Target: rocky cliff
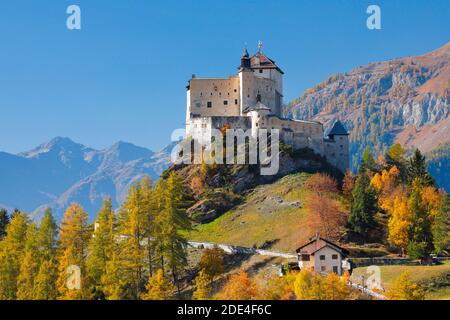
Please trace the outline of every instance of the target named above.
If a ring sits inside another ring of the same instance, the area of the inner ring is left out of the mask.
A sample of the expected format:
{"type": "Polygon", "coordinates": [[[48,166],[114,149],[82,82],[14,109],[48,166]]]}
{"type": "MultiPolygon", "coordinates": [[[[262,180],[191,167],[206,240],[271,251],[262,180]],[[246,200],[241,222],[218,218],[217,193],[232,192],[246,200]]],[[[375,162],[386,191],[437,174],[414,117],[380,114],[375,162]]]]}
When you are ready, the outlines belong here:
{"type": "MultiPolygon", "coordinates": [[[[289,103],[285,109],[285,115],[300,119],[314,119],[324,123],[325,128],[329,128],[335,119],[343,121],[350,132],[351,165],[354,169],[359,162],[365,148],[369,147],[377,154],[383,154],[393,142],[399,142],[410,149],[419,148],[424,154],[442,147],[450,140],[450,42],[442,47],[430,53],[418,56],[373,63],[359,67],[347,73],[334,75],[323,82],[307,90],[303,96],[289,103]]],[[[439,183],[449,191],[450,172],[441,169],[439,176],[435,176],[439,183]]],[[[448,152],[442,152],[434,156],[434,161],[430,163],[430,172],[436,171],[434,165],[448,160],[448,152]]]]}

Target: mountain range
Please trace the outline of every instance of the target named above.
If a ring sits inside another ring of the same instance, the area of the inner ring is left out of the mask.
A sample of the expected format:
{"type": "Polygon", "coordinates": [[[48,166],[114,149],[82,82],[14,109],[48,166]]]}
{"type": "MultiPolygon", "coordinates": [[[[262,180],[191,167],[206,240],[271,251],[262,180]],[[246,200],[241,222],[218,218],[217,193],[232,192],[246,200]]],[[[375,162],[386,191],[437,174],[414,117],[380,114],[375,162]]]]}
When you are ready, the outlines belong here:
{"type": "Polygon", "coordinates": [[[321,83],[309,89],[300,97],[289,103],[285,110],[286,116],[301,119],[311,119],[321,121],[327,130],[339,118],[346,126],[350,133],[351,168],[356,169],[367,146],[376,155],[382,155],[395,142],[399,142],[410,151],[417,148],[427,155],[429,168],[439,185],[450,191],[450,112],[449,106],[450,96],[450,42],[433,52],[417,56],[372,63],[342,74],[333,75],[321,83]]]}
{"type": "Polygon", "coordinates": [[[100,208],[105,197],[111,196],[114,207],[118,207],[125,198],[128,190],[132,184],[147,175],[156,180],[169,164],[172,144],[157,153],[148,149],[124,142],[118,142],[105,150],[96,150],[75,142],[68,138],[57,137],[49,142],[41,145],[34,149],[16,155],[0,152],[0,175],[2,182],[0,186],[0,206],[11,210],[18,208],[27,212],[33,218],[38,218],[47,207],[51,207],[54,211],[56,217],[60,220],[67,206],[74,202],[81,203],[92,219],[100,208]]]}

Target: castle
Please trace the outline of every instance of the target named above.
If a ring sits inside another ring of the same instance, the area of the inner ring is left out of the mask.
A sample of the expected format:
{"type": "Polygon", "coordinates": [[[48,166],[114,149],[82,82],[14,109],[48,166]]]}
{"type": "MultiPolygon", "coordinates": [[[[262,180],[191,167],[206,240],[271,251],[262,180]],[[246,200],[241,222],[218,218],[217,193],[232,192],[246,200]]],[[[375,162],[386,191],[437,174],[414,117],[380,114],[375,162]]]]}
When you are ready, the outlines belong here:
{"type": "Polygon", "coordinates": [[[186,135],[194,138],[207,135],[213,129],[220,129],[226,127],[232,129],[241,129],[250,132],[253,137],[257,138],[259,129],[279,129],[280,139],[283,143],[292,146],[295,150],[309,148],[326,159],[331,164],[344,173],[349,167],[349,145],[348,134],[340,121],[336,121],[332,129],[325,138],[323,126],[320,122],[312,121],[286,119],[282,117],[283,91],[283,71],[270,59],[263,53],[260,46],[259,51],[251,57],[246,48],[242,56],[238,74],[227,78],[199,78],[193,75],[187,87],[186,135]]]}

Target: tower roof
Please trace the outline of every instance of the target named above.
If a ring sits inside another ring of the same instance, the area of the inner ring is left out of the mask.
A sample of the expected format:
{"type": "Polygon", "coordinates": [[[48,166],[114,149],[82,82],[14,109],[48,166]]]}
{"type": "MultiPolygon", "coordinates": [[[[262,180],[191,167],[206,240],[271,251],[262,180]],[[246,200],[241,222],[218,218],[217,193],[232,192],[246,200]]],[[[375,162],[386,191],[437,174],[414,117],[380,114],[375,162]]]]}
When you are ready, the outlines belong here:
{"type": "Polygon", "coordinates": [[[328,136],[333,137],[331,136],[338,135],[349,135],[347,131],[343,125],[338,119],[334,124],[333,128],[332,128],[328,134],[328,136]]]}
{"type": "Polygon", "coordinates": [[[251,57],[251,65],[252,69],[275,69],[279,71],[280,73],[284,74],[284,72],[276,65],[275,61],[269,58],[260,51],[255,54],[255,55],[251,57]]]}

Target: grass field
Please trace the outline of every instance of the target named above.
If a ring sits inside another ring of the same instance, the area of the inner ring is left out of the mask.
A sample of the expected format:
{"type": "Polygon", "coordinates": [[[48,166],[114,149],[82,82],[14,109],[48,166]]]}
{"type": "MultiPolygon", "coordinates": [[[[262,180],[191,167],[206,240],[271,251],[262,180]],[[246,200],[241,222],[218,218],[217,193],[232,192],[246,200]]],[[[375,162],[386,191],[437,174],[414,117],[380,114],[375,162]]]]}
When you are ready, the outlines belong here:
{"type": "MultiPolygon", "coordinates": [[[[397,277],[399,277],[404,271],[409,271],[411,275],[412,281],[425,284],[429,289],[426,299],[450,299],[450,283],[447,282],[447,286],[442,286],[438,288],[434,287],[432,284],[437,282],[436,279],[439,278],[445,279],[445,275],[450,274],[450,261],[447,261],[441,265],[427,266],[380,266],[382,285],[387,291],[397,277]]],[[[359,275],[368,276],[366,266],[361,268],[356,268],[353,273],[355,275],[359,275]]]]}
{"type": "Polygon", "coordinates": [[[199,225],[188,235],[189,239],[194,240],[221,243],[251,247],[255,245],[259,247],[266,242],[274,243],[270,249],[286,252],[294,252],[297,247],[312,235],[303,228],[305,213],[303,206],[307,192],[302,187],[309,176],[306,172],[287,176],[270,185],[263,185],[256,188],[251,194],[247,195],[243,204],[226,213],[211,223],[199,225]]]}

